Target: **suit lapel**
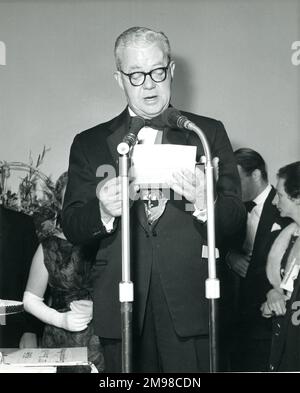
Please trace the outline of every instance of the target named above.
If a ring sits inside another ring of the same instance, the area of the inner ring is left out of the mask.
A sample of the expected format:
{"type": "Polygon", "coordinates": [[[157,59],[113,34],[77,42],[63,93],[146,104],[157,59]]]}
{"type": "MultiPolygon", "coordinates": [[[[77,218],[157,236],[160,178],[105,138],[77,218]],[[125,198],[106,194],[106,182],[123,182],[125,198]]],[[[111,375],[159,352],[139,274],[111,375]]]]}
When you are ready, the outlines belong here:
{"type": "Polygon", "coordinates": [[[163,144],[173,144],[186,145],[187,143],[187,136],[188,132],[183,130],[176,129],[165,127],[163,132],[162,143],[163,144]]]}
{"type": "MultiPolygon", "coordinates": [[[[122,141],[124,137],[129,131],[130,117],[127,107],[118,117],[114,119],[109,128],[111,132],[107,139],[107,144],[111,155],[115,164],[117,177],[119,173],[119,155],[117,149],[118,144],[122,141]]],[[[145,231],[148,233],[149,228],[146,217],[145,213],[144,204],[142,200],[136,200],[130,210],[133,221],[138,221],[145,231]]]]}
{"type": "Polygon", "coordinates": [[[130,117],[128,111],[127,107],[118,117],[116,117],[109,127],[111,131],[110,135],[107,138],[107,142],[109,150],[113,159],[113,161],[116,165],[117,173],[119,172],[118,164],[119,160],[119,155],[117,151],[117,147],[129,130],[130,117]]]}

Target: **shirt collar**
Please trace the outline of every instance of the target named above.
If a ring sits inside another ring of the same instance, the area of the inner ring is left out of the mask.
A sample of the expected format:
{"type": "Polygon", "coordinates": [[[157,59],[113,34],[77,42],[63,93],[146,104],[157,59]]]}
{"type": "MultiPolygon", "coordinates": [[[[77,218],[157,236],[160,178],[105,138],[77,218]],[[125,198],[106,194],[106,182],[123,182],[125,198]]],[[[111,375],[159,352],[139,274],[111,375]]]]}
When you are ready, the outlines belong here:
{"type": "Polygon", "coordinates": [[[130,116],[132,117],[136,117],[137,115],[128,105],[128,111],[130,116]]]}
{"type": "Polygon", "coordinates": [[[257,205],[263,205],[269,194],[272,188],[270,184],[268,184],[264,190],[253,200],[256,204],[257,205]]]}
{"type": "MultiPolygon", "coordinates": [[[[139,143],[150,144],[161,143],[162,136],[162,132],[155,129],[151,127],[145,126],[147,127],[142,127],[138,133],[137,140],[138,138],[139,143]]],[[[128,111],[130,116],[133,117],[137,116],[128,105],[128,111]]]]}

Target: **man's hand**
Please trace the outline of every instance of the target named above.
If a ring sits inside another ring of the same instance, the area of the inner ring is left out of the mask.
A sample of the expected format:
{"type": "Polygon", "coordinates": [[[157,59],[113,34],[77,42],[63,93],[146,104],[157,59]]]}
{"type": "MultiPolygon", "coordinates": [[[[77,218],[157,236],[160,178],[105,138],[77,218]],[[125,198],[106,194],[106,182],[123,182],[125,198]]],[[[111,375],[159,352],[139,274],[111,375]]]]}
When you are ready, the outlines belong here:
{"type": "Polygon", "coordinates": [[[244,278],[246,277],[249,265],[250,260],[250,256],[249,256],[235,252],[230,252],[226,257],[226,261],[230,268],[241,277],[244,278]]]}
{"type": "Polygon", "coordinates": [[[120,216],[122,212],[121,210],[122,204],[121,185],[121,181],[120,177],[116,177],[107,181],[101,188],[99,194],[99,203],[100,207],[101,217],[104,222],[109,222],[112,217],[116,217],[120,216]]]}
{"type": "MultiPolygon", "coordinates": [[[[117,217],[121,216],[122,212],[122,196],[121,177],[116,177],[109,180],[101,187],[98,198],[99,198],[99,204],[100,208],[101,218],[107,224],[113,217],[117,217]]],[[[133,179],[131,179],[131,183],[129,187],[130,198],[132,201],[136,199],[136,194],[139,190],[138,186],[133,184],[133,179]]]]}
{"type": "Polygon", "coordinates": [[[206,185],[205,176],[202,169],[201,170],[197,165],[194,173],[186,169],[173,174],[173,179],[169,185],[177,194],[182,195],[185,199],[194,204],[197,209],[200,210],[206,209],[206,185]]]}

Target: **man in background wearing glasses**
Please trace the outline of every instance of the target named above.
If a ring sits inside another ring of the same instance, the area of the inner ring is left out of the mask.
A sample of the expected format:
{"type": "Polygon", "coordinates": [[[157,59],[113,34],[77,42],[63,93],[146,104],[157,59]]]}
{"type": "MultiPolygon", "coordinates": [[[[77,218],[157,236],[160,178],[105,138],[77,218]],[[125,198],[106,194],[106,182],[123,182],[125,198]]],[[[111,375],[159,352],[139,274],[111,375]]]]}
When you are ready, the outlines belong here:
{"type": "MultiPolygon", "coordinates": [[[[133,323],[133,350],[134,372],[203,372],[209,370],[208,303],[205,297],[205,280],[208,274],[205,244],[206,230],[206,209],[204,197],[204,176],[197,171],[197,181],[202,186],[196,189],[196,174],[188,171],[180,171],[174,174],[170,187],[169,198],[159,189],[150,204],[139,197],[131,205],[131,266],[134,285],[133,323]],[[191,211],[186,211],[187,202],[194,207],[191,211]]],[[[99,243],[94,268],[94,321],[96,333],[100,336],[103,345],[107,372],[121,372],[121,324],[118,286],[121,279],[121,179],[116,175],[110,176],[110,167],[118,174],[118,159],[117,146],[128,132],[131,117],[139,116],[148,121],[158,116],[170,106],[171,88],[176,63],[171,57],[169,39],[163,34],[146,28],[134,27],[122,33],[116,40],[115,49],[116,71],[114,76],[126,97],[128,106],[122,113],[107,123],[101,124],[76,136],[71,147],[69,170],[69,182],[66,192],[63,216],[63,229],[68,239],[75,244],[99,243]],[[107,181],[99,183],[96,173],[104,175],[104,167],[108,173],[107,181]]],[[[204,131],[210,144],[213,157],[219,158],[219,169],[215,200],[217,238],[219,245],[242,228],[245,223],[246,213],[240,198],[240,182],[231,146],[222,122],[188,113],[186,115],[204,131]]],[[[140,142],[197,146],[197,160],[204,154],[198,138],[191,133],[166,127],[161,130],[147,122],[137,135],[140,142]]]]}

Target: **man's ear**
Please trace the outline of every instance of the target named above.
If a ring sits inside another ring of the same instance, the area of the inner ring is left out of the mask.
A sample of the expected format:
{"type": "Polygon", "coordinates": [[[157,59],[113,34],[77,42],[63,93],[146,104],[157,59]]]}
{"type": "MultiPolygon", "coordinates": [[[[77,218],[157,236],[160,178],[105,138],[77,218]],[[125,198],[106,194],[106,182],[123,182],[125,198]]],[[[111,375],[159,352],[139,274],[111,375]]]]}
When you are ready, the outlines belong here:
{"type": "Polygon", "coordinates": [[[170,63],[169,67],[170,69],[171,77],[173,80],[175,67],[175,62],[172,60],[170,63]]]}
{"type": "Polygon", "coordinates": [[[121,89],[124,90],[123,79],[120,71],[115,71],[114,73],[114,77],[116,80],[121,89]]]}
{"type": "Polygon", "coordinates": [[[252,173],[251,175],[254,180],[257,181],[261,179],[262,175],[261,176],[261,171],[259,169],[255,169],[252,173]]]}

